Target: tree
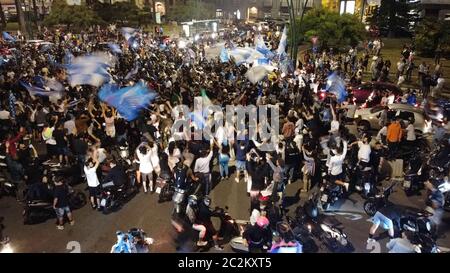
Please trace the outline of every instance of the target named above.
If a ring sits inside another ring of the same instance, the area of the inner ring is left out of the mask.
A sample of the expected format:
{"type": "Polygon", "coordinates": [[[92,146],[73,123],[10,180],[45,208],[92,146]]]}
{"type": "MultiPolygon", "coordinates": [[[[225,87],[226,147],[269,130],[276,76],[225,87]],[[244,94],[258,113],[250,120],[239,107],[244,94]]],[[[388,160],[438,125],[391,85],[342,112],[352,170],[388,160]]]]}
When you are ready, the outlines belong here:
{"type": "Polygon", "coordinates": [[[20,29],[23,35],[27,38],[29,37],[28,31],[27,31],[25,19],[23,10],[22,9],[22,1],[20,0],[15,0],[15,2],[18,18],[20,29]]]}
{"type": "Polygon", "coordinates": [[[102,24],[103,22],[99,16],[91,9],[84,5],[69,5],[63,0],[55,0],[52,4],[51,12],[44,21],[44,24],[49,25],[67,25],[68,28],[82,29],[93,25],[102,24]]]}
{"type": "Polygon", "coordinates": [[[178,21],[178,22],[185,21],[189,21],[193,19],[197,20],[210,19],[215,18],[215,9],[213,5],[199,0],[187,0],[184,5],[179,4],[172,7],[168,9],[168,13],[167,16],[169,20],[178,21]]]}
{"type": "Polygon", "coordinates": [[[366,37],[367,33],[363,24],[357,15],[345,14],[341,15],[337,12],[321,9],[312,9],[306,13],[301,24],[299,18],[296,21],[301,39],[298,41],[310,41],[312,37],[318,37],[318,42],[322,48],[331,47],[338,49],[343,49],[349,46],[355,46],[366,37]]]}
{"type": "Polygon", "coordinates": [[[379,8],[377,13],[372,20],[372,24],[377,25],[380,29],[388,31],[388,36],[391,37],[398,35],[403,36],[407,35],[411,35],[412,30],[417,23],[420,19],[420,2],[412,2],[405,0],[382,0],[379,8]]]}
{"type": "Polygon", "coordinates": [[[6,20],[5,16],[1,2],[0,3],[0,27],[3,31],[4,28],[6,28],[6,20]]]}
{"type": "Polygon", "coordinates": [[[445,57],[450,55],[450,21],[431,19],[426,19],[421,22],[416,28],[415,37],[415,44],[418,51],[421,56],[429,57],[433,57],[438,46],[440,46],[445,57]]]}

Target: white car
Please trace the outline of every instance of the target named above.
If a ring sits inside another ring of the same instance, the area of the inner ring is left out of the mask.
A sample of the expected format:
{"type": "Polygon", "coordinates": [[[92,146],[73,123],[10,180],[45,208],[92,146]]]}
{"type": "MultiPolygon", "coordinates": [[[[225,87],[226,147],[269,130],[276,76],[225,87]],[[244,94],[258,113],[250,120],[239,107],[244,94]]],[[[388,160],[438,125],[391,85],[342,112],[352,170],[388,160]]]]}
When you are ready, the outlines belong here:
{"type": "MultiPolygon", "coordinates": [[[[395,117],[399,117],[404,121],[412,119],[414,120],[414,127],[416,131],[423,133],[427,132],[427,123],[425,120],[425,115],[422,109],[406,104],[388,104],[388,119],[394,119],[395,117]]],[[[380,115],[383,110],[383,106],[376,106],[372,108],[366,108],[356,109],[354,118],[357,120],[357,125],[364,128],[368,130],[377,130],[381,129],[379,123],[379,119],[380,115]]]]}

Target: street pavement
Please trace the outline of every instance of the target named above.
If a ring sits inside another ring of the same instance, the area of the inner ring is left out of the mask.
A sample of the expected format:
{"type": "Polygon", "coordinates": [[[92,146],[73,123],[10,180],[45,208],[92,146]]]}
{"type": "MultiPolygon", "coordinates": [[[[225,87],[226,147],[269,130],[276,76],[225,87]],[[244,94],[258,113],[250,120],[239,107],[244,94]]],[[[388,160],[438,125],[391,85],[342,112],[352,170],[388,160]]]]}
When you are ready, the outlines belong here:
{"type": "MultiPolygon", "coordinates": [[[[137,196],[118,211],[107,215],[93,210],[87,205],[81,209],[73,212],[76,222],[74,226],[66,225],[64,231],[56,230],[55,219],[51,219],[43,223],[35,225],[24,225],[22,221],[22,205],[12,197],[4,197],[0,199],[0,215],[5,217],[5,234],[9,236],[15,252],[32,252],[65,253],[74,251],[108,253],[116,240],[115,231],[120,230],[125,231],[133,227],[143,228],[149,236],[155,239],[155,243],[152,247],[152,252],[177,252],[175,241],[176,233],[169,218],[173,207],[172,202],[157,203],[157,194],[145,194],[141,191],[137,196]]],[[[355,252],[365,253],[378,250],[367,249],[366,240],[371,223],[369,221],[362,208],[364,200],[357,194],[352,194],[348,200],[339,201],[327,213],[327,217],[333,217],[343,225],[344,229],[355,248],[355,252]]],[[[229,212],[235,219],[248,220],[250,203],[247,195],[245,182],[236,183],[233,175],[227,180],[223,180],[215,186],[211,194],[212,206],[229,207],[229,212]]],[[[391,199],[394,203],[415,208],[423,208],[425,195],[407,197],[399,185],[396,190],[391,199]]],[[[296,194],[301,187],[300,181],[288,185],[286,192],[288,203],[292,203],[288,208],[291,213],[308,198],[302,192],[297,199],[296,194]]],[[[450,228],[450,213],[445,213],[442,228],[445,234],[438,241],[438,246],[450,248],[450,240],[448,236],[450,228]]],[[[387,236],[381,235],[379,251],[386,252],[387,236]]],[[[225,246],[224,252],[231,252],[230,246],[225,246]]],[[[79,189],[84,189],[86,185],[80,185],[79,189]]],[[[319,251],[326,252],[326,248],[319,251]]],[[[380,227],[379,233],[383,232],[380,227]]]]}

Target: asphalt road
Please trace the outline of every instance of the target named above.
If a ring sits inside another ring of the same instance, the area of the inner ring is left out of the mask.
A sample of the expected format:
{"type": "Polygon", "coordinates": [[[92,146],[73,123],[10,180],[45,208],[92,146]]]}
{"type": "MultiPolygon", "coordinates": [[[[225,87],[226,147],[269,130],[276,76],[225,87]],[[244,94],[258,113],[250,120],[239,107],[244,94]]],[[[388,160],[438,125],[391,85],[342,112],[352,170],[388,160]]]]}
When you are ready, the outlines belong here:
{"type": "MultiPolygon", "coordinates": [[[[5,217],[5,234],[11,237],[13,247],[15,252],[37,252],[62,253],[74,251],[89,252],[109,252],[115,241],[115,231],[120,230],[127,230],[132,227],[139,227],[144,229],[150,237],[155,238],[155,243],[152,247],[152,252],[177,252],[175,241],[176,233],[171,223],[170,218],[172,203],[157,203],[157,194],[145,194],[141,192],[121,209],[117,212],[106,215],[91,209],[89,205],[73,212],[76,222],[74,226],[66,225],[64,231],[57,230],[54,219],[35,225],[23,225],[21,213],[23,206],[12,197],[5,197],[0,199],[0,214],[5,217]],[[75,250],[73,246],[80,246],[75,250]]],[[[367,247],[366,242],[368,231],[371,224],[362,209],[363,200],[356,194],[352,194],[349,199],[338,203],[327,212],[328,217],[333,217],[343,224],[351,242],[355,247],[355,252],[372,252],[367,247]]],[[[211,194],[213,206],[228,206],[230,214],[236,219],[247,220],[249,216],[249,198],[246,193],[246,182],[235,183],[233,176],[228,180],[222,181],[215,186],[211,194]]],[[[420,196],[407,197],[399,186],[391,198],[394,203],[410,207],[420,208],[424,201],[424,195],[420,196]]],[[[290,212],[294,211],[296,207],[304,202],[308,198],[304,193],[300,194],[299,198],[294,197],[301,186],[300,181],[287,186],[286,196],[291,204],[289,208],[290,212]]],[[[450,240],[448,236],[450,228],[450,213],[445,213],[442,229],[446,233],[439,239],[438,244],[444,247],[450,247],[450,240]]],[[[381,245],[380,252],[386,252],[385,245],[388,241],[385,235],[381,235],[379,241],[381,245]]],[[[230,247],[226,246],[223,252],[231,252],[230,247]]],[[[326,252],[325,248],[320,252],[326,252]]],[[[84,188],[84,184],[79,187],[84,188]]]]}

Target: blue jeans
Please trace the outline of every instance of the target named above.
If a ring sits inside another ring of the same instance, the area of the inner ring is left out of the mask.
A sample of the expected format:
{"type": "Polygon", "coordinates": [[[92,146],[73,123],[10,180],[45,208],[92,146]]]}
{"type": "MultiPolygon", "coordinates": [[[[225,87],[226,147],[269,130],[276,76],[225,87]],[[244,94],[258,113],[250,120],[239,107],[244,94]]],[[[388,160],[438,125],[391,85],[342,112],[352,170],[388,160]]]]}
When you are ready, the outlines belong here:
{"type": "Polygon", "coordinates": [[[228,155],[219,154],[219,165],[220,173],[221,177],[228,177],[229,175],[229,171],[228,164],[230,159],[228,155]]]}
{"type": "Polygon", "coordinates": [[[204,195],[209,195],[210,192],[212,188],[212,185],[210,177],[210,173],[197,173],[197,175],[196,176],[200,178],[200,182],[203,187],[204,193],[204,195]]]}

